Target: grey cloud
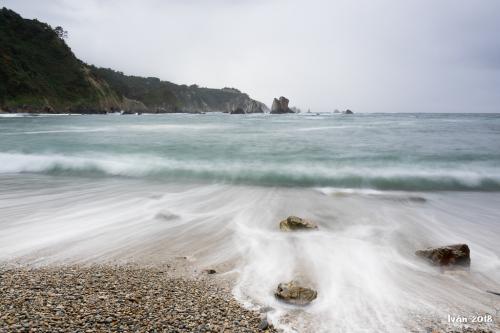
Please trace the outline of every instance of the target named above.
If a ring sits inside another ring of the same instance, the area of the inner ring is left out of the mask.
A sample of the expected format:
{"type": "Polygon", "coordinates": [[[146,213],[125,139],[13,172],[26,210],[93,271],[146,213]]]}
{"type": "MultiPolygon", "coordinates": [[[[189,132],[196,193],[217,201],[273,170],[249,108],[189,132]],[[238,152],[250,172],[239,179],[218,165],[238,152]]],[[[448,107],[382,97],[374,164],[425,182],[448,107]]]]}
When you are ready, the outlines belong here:
{"type": "Polygon", "coordinates": [[[336,108],[350,108],[360,112],[500,112],[500,72],[500,44],[497,34],[500,28],[500,2],[493,0],[466,1],[462,0],[387,0],[287,1],[283,0],[235,1],[226,0],[204,1],[188,0],[158,1],[145,1],[8,0],[1,3],[27,17],[35,17],[52,25],[62,25],[70,32],[68,43],[79,57],[87,62],[137,75],[154,76],[174,82],[214,87],[235,86],[269,105],[274,96],[284,95],[290,98],[291,104],[317,111],[331,111],[336,108]]]}

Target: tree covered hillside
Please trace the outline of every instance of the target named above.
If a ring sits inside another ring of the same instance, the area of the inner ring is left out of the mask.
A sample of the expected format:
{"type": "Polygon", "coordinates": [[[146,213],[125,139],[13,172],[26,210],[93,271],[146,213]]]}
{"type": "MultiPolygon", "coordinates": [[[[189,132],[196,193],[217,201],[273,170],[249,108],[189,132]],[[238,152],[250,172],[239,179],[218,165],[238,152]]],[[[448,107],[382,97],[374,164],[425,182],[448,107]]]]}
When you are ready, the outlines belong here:
{"type": "Polygon", "coordinates": [[[3,7],[0,11],[0,112],[54,112],[101,113],[122,110],[132,112],[184,112],[219,111],[230,112],[240,108],[248,113],[261,112],[267,107],[261,103],[251,99],[248,95],[231,88],[217,89],[201,88],[196,85],[179,85],[152,77],[129,76],[117,71],[85,64],[75,56],[64,40],[67,34],[62,27],[53,28],[49,25],[35,20],[25,19],[13,11],[3,7]]]}
{"type": "Polygon", "coordinates": [[[98,109],[102,107],[119,107],[120,98],[101,80],[90,73],[81,61],[76,58],[59,33],[47,24],[34,20],[24,19],[13,11],[3,8],[0,12],[0,105],[5,109],[43,109],[47,110],[66,109],[98,109]]]}

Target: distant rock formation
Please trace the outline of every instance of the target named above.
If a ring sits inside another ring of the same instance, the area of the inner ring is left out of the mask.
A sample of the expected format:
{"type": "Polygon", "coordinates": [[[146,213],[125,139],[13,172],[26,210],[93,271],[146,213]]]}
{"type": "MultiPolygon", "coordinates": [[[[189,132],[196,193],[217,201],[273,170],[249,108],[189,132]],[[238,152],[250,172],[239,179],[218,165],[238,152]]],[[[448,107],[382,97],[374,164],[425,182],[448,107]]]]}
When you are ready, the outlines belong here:
{"type": "Polygon", "coordinates": [[[222,106],[222,112],[232,114],[242,114],[259,113],[263,113],[269,110],[264,104],[258,101],[249,98],[247,94],[238,93],[235,98],[231,99],[222,106]]]}
{"type": "Polygon", "coordinates": [[[470,257],[470,250],[467,244],[458,244],[454,245],[450,245],[442,247],[434,248],[430,248],[423,250],[416,251],[415,254],[420,257],[424,258],[434,265],[439,266],[458,266],[469,267],[471,262],[470,257]]]}
{"type": "Polygon", "coordinates": [[[289,104],[289,100],[282,96],[278,99],[274,98],[271,109],[271,114],[276,114],[295,113],[290,109],[288,105],[289,104]]]}
{"type": "Polygon", "coordinates": [[[239,107],[235,109],[230,112],[230,114],[245,114],[245,111],[240,107],[239,107]]]}
{"type": "Polygon", "coordinates": [[[353,111],[352,111],[348,109],[343,112],[345,114],[354,114],[353,111]]]}
{"type": "Polygon", "coordinates": [[[265,110],[268,109],[264,104],[255,100],[248,100],[243,106],[245,113],[264,113],[265,110]]]}

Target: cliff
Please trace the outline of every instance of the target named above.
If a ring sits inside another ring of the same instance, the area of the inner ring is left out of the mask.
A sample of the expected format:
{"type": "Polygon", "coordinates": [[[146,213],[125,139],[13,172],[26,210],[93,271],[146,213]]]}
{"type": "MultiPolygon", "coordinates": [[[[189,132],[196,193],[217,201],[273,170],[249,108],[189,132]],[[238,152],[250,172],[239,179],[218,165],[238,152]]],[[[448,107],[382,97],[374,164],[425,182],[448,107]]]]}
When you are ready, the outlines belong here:
{"type": "Polygon", "coordinates": [[[267,109],[264,104],[252,99],[246,94],[231,88],[218,89],[202,88],[195,85],[179,85],[152,77],[129,76],[111,69],[100,68],[86,64],[75,56],[64,40],[66,32],[59,27],[54,29],[47,24],[34,20],[25,19],[13,11],[2,7],[0,11],[0,111],[10,112],[89,113],[103,113],[112,111],[143,112],[163,113],[168,112],[208,112],[215,111],[230,112],[241,107],[246,113],[261,112],[267,109]]]}
{"type": "Polygon", "coordinates": [[[139,101],[145,105],[149,112],[159,113],[180,112],[211,112],[215,111],[224,112],[230,112],[238,108],[244,109],[246,113],[264,112],[268,108],[262,103],[251,99],[248,95],[233,88],[214,89],[198,87],[197,85],[179,85],[153,77],[146,78],[142,77],[125,75],[124,73],[104,68],[98,68],[94,66],[90,66],[93,73],[97,76],[102,78],[110,85],[113,90],[129,99],[139,101]]]}

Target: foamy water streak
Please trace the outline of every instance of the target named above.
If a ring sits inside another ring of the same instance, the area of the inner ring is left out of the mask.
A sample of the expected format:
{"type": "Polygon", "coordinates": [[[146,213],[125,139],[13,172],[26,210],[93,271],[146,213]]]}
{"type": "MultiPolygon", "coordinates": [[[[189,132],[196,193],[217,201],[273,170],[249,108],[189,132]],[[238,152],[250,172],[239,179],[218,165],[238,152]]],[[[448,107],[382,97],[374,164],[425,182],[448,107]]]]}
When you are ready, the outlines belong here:
{"type": "Polygon", "coordinates": [[[287,189],[222,185],[167,185],[139,182],[135,180],[75,181],[65,177],[26,176],[23,184],[1,175],[0,208],[2,212],[0,242],[0,260],[19,258],[40,264],[57,263],[126,261],[159,262],[174,256],[189,256],[198,267],[223,265],[238,274],[235,294],[243,303],[255,306],[271,306],[276,310],[269,314],[277,325],[302,332],[378,332],[404,332],[406,323],[416,315],[446,317],[447,313],[492,312],[496,295],[486,294],[485,290],[500,290],[500,254],[497,246],[500,229],[497,219],[500,214],[500,194],[465,193],[461,194],[417,193],[427,201],[415,201],[416,193],[367,193],[363,191],[328,195],[312,189],[287,189]],[[414,251],[425,246],[467,242],[472,250],[472,265],[470,274],[462,275],[443,274],[414,257],[414,251]],[[318,299],[310,306],[298,309],[279,302],[272,296],[277,283],[299,277],[318,289],[318,299]],[[291,214],[307,217],[317,222],[321,229],[316,232],[291,234],[278,231],[278,221],[291,214]]]}

